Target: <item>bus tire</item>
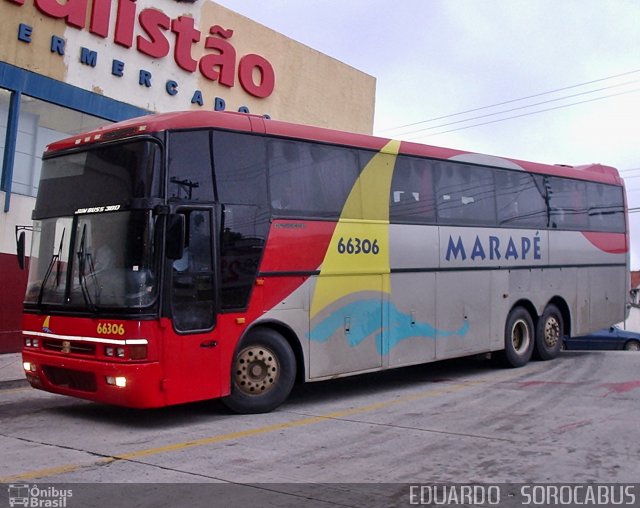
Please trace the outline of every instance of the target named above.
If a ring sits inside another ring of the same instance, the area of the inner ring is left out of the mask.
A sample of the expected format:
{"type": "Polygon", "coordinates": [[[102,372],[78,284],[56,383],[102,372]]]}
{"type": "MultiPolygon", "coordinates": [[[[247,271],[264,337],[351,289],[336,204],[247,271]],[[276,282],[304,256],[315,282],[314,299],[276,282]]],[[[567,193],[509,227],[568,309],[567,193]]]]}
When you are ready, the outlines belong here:
{"type": "Polygon", "coordinates": [[[534,350],[535,334],[534,327],[532,319],[528,311],[522,307],[515,307],[509,313],[506,321],[505,330],[505,348],[501,356],[501,363],[506,366],[511,367],[520,367],[526,365],[530,359],[534,350]]]}
{"type": "Polygon", "coordinates": [[[550,360],[556,357],[559,353],[562,347],[564,332],[564,321],[560,310],[554,305],[550,304],[545,309],[541,317],[538,322],[536,333],[534,357],[540,360],[550,360]]]}
{"type": "Polygon", "coordinates": [[[271,411],[283,403],[290,393],[296,379],[296,363],[295,356],[291,347],[282,335],[273,330],[266,328],[259,328],[250,332],[243,340],[233,362],[231,376],[231,391],[230,395],[222,399],[223,403],[232,410],[239,413],[263,413],[271,411]]]}

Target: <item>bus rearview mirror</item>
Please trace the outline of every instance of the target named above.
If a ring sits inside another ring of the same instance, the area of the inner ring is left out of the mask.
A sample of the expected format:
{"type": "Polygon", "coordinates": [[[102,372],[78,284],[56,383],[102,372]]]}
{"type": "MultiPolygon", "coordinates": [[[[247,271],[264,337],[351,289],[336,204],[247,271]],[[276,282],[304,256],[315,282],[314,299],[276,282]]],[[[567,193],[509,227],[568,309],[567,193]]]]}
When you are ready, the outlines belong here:
{"type": "Polygon", "coordinates": [[[25,266],[25,232],[21,231],[18,235],[16,240],[17,246],[17,259],[20,269],[24,270],[25,266]]]}

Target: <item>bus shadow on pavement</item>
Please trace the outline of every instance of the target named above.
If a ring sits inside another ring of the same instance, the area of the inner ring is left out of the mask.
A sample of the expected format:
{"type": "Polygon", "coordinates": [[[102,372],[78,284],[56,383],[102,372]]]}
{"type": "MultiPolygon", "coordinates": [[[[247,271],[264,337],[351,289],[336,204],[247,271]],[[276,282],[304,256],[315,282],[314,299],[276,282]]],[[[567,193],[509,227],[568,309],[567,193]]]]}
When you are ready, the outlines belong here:
{"type": "MultiPolygon", "coordinates": [[[[377,393],[383,394],[434,383],[453,382],[494,369],[493,362],[477,356],[442,361],[322,381],[296,385],[287,401],[277,411],[299,409],[303,406],[310,404],[350,399],[377,393]]],[[[220,400],[211,400],[153,409],[136,409],[102,404],[94,402],[60,397],[60,400],[70,402],[45,409],[60,416],[89,421],[109,426],[138,428],[143,429],[160,429],[189,424],[214,423],[217,418],[226,419],[240,417],[227,408],[220,400]]]]}
{"type": "Polygon", "coordinates": [[[287,409],[311,403],[353,398],[377,393],[381,395],[390,392],[418,387],[434,383],[455,382],[473,375],[496,369],[495,364],[481,355],[459,358],[381,371],[297,385],[292,392],[288,400],[282,407],[287,409]]]}

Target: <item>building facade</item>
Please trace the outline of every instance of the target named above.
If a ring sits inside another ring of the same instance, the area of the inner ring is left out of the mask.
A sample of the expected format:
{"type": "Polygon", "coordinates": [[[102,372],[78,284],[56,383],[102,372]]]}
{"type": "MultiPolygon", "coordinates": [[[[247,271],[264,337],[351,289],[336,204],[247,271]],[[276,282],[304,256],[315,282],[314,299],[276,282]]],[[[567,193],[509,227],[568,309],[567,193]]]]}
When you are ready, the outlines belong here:
{"type": "Polygon", "coordinates": [[[17,351],[21,345],[20,330],[22,298],[27,278],[16,262],[16,226],[29,225],[38,185],[42,153],[48,143],[108,123],[148,113],[200,109],[235,111],[263,115],[276,119],[363,133],[372,133],[376,79],[210,1],[184,2],[169,0],[0,0],[0,12],[4,24],[0,34],[0,152],[2,156],[0,203],[3,209],[0,218],[0,353],[17,351]]]}

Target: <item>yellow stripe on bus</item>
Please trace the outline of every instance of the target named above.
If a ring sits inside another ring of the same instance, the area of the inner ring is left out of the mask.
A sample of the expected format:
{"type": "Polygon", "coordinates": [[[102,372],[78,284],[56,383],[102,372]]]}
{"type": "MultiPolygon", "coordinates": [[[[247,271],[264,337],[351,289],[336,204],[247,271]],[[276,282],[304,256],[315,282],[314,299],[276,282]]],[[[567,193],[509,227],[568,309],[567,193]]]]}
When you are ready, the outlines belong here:
{"type": "MultiPolygon", "coordinates": [[[[353,281],[340,275],[386,274],[390,271],[389,248],[389,197],[393,172],[401,141],[392,140],[377,154],[371,160],[363,170],[348,197],[321,266],[311,305],[311,319],[331,304],[355,292],[361,293],[371,291],[379,295],[381,290],[379,277],[362,277],[354,289],[353,281]],[[338,274],[338,277],[325,277],[338,274]]],[[[385,283],[382,290],[387,292],[391,289],[385,283]]]]}

